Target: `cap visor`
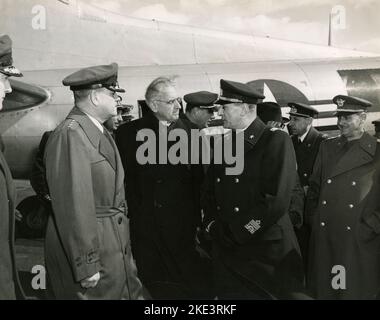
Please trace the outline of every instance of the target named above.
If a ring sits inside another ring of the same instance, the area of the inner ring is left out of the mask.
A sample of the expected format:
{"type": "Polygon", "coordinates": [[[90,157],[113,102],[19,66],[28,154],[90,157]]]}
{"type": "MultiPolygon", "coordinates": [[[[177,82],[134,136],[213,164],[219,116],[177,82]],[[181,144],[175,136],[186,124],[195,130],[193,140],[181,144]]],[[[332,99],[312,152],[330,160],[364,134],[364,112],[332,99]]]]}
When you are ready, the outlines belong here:
{"type": "Polygon", "coordinates": [[[108,87],[108,89],[114,92],[126,93],[125,92],[127,91],[124,89],[120,88],[116,88],[108,87]]]}
{"type": "Polygon", "coordinates": [[[335,116],[342,115],[349,115],[356,114],[364,112],[365,111],[356,111],[342,110],[338,110],[340,111],[336,111],[333,115],[335,116]]]}
{"type": "Polygon", "coordinates": [[[298,113],[289,112],[289,115],[294,116],[306,118],[312,117],[310,116],[298,113]]]}
{"type": "Polygon", "coordinates": [[[220,105],[224,105],[230,103],[230,102],[223,100],[217,100],[215,103],[215,104],[220,105]]]}
{"type": "Polygon", "coordinates": [[[0,72],[10,77],[10,76],[19,77],[23,77],[23,75],[20,70],[13,66],[9,66],[1,68],[0,67],[0,72]]]}
{"type": "Polygon", "coordinates": [[[198,107],[201,109],[213,109],[214,107],[214,105],[208,106],[204,106],[202,105],[198,107]]]}

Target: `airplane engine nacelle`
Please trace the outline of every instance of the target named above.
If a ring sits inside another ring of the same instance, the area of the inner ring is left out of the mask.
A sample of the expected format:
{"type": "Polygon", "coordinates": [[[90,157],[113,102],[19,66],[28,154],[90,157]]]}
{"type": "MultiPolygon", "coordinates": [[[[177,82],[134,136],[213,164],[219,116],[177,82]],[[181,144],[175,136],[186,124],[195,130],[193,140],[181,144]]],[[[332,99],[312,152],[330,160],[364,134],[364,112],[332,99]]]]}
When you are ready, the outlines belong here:
{"type": "Polygon", "coordinates": [[[53,110],[44,107],[49,103],[51,96],[50,92],[40,87],[11,79],[12,93],[6,95],[4,102],[4,107],[0,114],[0,133],[3,152],[14,178],[23,178],[28,177],[31,164],[34,160],[34,156],[42,135],[45,131],[54,129],[56,125],[56,121],[52,114],[53,110]]]}

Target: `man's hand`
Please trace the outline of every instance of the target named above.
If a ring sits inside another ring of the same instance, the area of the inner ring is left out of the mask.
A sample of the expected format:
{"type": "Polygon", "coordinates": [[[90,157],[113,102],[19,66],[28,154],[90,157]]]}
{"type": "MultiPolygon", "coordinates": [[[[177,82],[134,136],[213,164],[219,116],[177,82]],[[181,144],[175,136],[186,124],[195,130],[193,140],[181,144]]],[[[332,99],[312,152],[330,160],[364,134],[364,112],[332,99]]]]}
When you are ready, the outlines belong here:
{"type": "Polygon", "coordinates": [[[95,287],[100,279],[100,274],[98,271],[97,273],[90,277],[86,278],[80,282],[81,286],[86,289],[95,287]]]}

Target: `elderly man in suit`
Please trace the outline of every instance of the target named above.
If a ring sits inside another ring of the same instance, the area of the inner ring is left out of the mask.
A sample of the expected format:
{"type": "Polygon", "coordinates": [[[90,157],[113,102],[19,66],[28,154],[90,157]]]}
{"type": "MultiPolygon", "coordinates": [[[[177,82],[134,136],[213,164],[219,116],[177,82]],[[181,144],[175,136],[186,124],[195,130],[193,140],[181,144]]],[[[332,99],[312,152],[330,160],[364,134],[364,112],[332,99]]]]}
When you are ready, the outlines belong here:
{"type": "Polygon", "coordinates": [[[142,118],[123,125],[119,128],[116,134],[116,141],[120,151],[126,174],[125,180],[131,225],[132,247],[141,279],[153,298],[160,299],[210,298],[210,278],[206,261],[201,259],[195,248],[195,239],[196,229],[200,224],[201,217],[200,204],[200,186],[203,174],[201,165],[188,162],[175,164],[170,161],[169,156],[167,163],[160,162],[161,155],[167,156],[170,148],[175,144],[171,141],[167,141],[167,146],[162,147],[161,140],[166,139],[172,130],[180,131],[190,138],[190,126],[179,118],[181,99],[178,95],[174,81],[165,77],[158,77],[148,87],[145,95],[147,104],[151,111],[142,118]],[[147,133],[151,133],[152,137],[148,144],[154,152],[152,161],[142,162],[138,155],[138,150],[143,144],[144,139],[138,139],[147,133]]]}
{"type": "Polygon", "coordinates": [[[46,264],[54,296],[59,299],[139,299],[141,295],[141,284],[136,274],[136,270],[131,251],[129,236],[129,224],[124,192],[124,172],[117,148],[111,136],[102,124],[109,118],[117,113],[118,92],[125,92],[118,86],[117,79],[118,66],[115,62],[109,65],[96,66],[82,69],[68,76],[63,80],[63,84],[70,87],[74,94],[75,106],[66,118],[51,135],[47,142],[45,153],[46,177],[52,203],[53,213],[49,217],[46,235],[46,264]]]}
{"type": "MultiPolygon", "coordinates": [[[[11,173],[0,148],[0,271],[0,300],[5,299],[16,299],[16,297],[23,297],[23,293],[19,281],[15,262],[14,239],[15,217],[15,190],[11,173]]],[[[8,78],[12,76],[21,77],[22,73],[12,65],[12,41],[9,36],[5,35],[0,37],[0,112],[3,108],[3,102],[5,95],[13,91],[10,84],[8,78]]]]}
{"type": "Polygon", "coordinates": [[[311,227],[310,254],[308,277],[308,285],[314,297],[320,299],[372,299],[379,298],[380,286],[380,196],[380,146],[375,137],[371,136],[364,131],[367,109],[372,104],[364,99],[342,95],[338,95],[332,100],[337,106],[338,125],[341,132],[341,136],[323,141],[320,148],[310,180],[310,187],[307,195],[306,210],[306,217],[311,227]]]}

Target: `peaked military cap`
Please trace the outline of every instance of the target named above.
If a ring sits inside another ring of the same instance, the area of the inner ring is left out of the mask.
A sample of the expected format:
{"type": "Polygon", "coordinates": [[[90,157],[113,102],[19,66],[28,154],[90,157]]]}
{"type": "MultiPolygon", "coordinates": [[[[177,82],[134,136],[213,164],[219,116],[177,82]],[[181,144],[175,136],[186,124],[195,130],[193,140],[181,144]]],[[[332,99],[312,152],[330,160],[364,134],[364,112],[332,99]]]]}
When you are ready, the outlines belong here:
{"type": "Polygon", "coordinates": [[[266,97],[248,85],[243,83],[228,80],[220,79],[220,94],[219,99],[216,103],[222,105],[232,103],[249,103],[256,104],[260,100],[264,99],[266,97]]]}
{"type": "Polygon", "coordinates": [[[218,95],[217,94],[206,91],[201,91],[197,92],[191,93],[185,95],[183,100],[187,103],[186,108],[188,110],[193,109],[191,108],[198,107],[204,109],[209,109],[214,108],[214,104],[217,99],[218,99],[218,95]]]}
{"type": "Polygon", "coordinates": [[[299,103],[290,102],[288,105],[290,108],[289,115],[295,116],[308,118],[310,117],[314,118],[319,112],[314,108],[310,106],[305,104],[299,103]]]}
{"type": "Polygon", "coordinates": [[[125,92],[125,90],[119,87],[117,80],[118,69],[118,65],[116,63],[112,63],[109,65],[104,65],[94,66],[82,69],[73,73],[65,78],[62,82],[64,86],[69,86],[72,91],[84,90],[89,89],[95,89],[103,87],[115,92],[125,92]]]}
{"type": "Polygon", "coordinates": [[[265,123],[269,121],[283,122],[282,121],[282,116],[281,109],[280,105],[274,102],[264,102],[257,104],[257,114],[261,120],[265,123]]]}
{"type": "Polygon", "coordinates": [[[22,77],[23,76],[21,72],[15,67],[13,66],[12,49],[12,42],[11,38],[7,35],[2,35],[4,36],[0,36],[0,73],[2,73],[8,76],[22,77]]]}
{"type": "Polygon", "coordinates": [[[337,105],[337,110],[334,115],[345,114],[352,114],[364,112],[370,107],[372,106],[372,103],[364,99],[359,98],[350,96],[342,95],[338,95],[333,98],[333,103],[337,105]]]}

